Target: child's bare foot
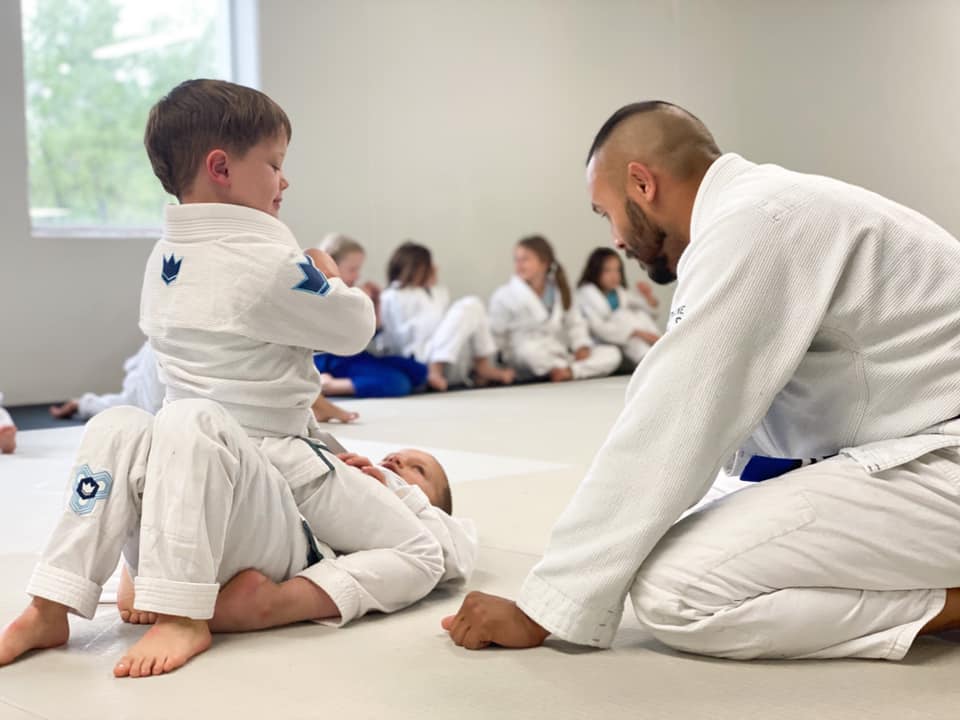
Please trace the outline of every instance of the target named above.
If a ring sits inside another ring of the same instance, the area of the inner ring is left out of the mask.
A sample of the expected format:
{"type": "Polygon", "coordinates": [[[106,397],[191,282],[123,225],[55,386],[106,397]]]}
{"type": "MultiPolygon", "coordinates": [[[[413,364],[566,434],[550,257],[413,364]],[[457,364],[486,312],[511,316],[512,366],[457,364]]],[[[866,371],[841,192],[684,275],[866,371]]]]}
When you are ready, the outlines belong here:
{"type": "Polygon", "coordinates": [[[495,365],[486,358],[482,358],[477,360],[474,366],[474,371],[477,384],[482,386],[493,383],[507,385],[512,384],[515,379],[515,371],[510,368],[502,368],[495,365]]]}
{"type": "Polygon", "coordinates": [[[321,374],[321,381],[322,393],[326,396],[352,396],[356,394],[356,390],[353,381],[349,378],[336,378],[328,374],[321,374]]]}
{"type": "Polygon", "coordinates": [[[217,598],[214,615],[209,624],[212,632],[221,633],[250,631],[270,627],[270,615],[274,606],[273,602],[278,586],[257,570],[249,569],[239,573],[222,587],[217,598]]]}
{"type": "Polygon", "coordinates": [[[205,651],[211,646],[212,638],[207,621],[166,615],[157,615],[157,621],[135,645],[131,647],[114,668],[114,677],[146,677],[170,672],[180,667],[193,657],[205,651]]]}
{"type": "Polygon", "coordinates": [[[70,418],[77,413],[79,408],[78,401],[74,399],[59,405],[54,405],[49,408],[50,415],[58,419],[66,419],[70,418]]]}
{"type": "Polygon", "coordinates": [[[66,643],[69,637],[69,626],[66,606],[40,598],[34,598],[21,615],[6,627],[0,637],[0,666],[7,665],[29,650],[58,647],[66,643]]]}
{"type": "Polygon", "coordinates": [[[444,372],[443,363],[431,363],[428,367],[427,383],[430,388],[436,391],[443,392],[448,390],[448,384],[444,372]]]}
{"type": "Polygon", "coordinates": [[[355,421],[359,417],[359,413],[347,411],[329,401],[322,395],[318,395],[312,407],[313,414],[318,422],[330,422],[332,419],[345,424],[355,421]]]}
{"type": "Polygon", "coordinates": [[[550,371],[549,376],[551,382],[562,382],[569,381],[573,379],[572,371],[570,367],[564,367],[560,368],[555,368],[550,371]]]}
{"type": "Polygon", "coordinates": [[[125,565],[122,568],[120,581],[117,596],[117,605],[119,613],[123,622],[133,624],[155,624],[158,614],[149,612],[142,612],[135,609],[135,594],[134,583],[125,565]]]}
{"type": "Polygon", "coordinates": [[[17,428],[12,425],[7,425],[0,428],[0,453],[6,454],[10,454],[14,452],[16,448],[16,438],[17,428]]]}

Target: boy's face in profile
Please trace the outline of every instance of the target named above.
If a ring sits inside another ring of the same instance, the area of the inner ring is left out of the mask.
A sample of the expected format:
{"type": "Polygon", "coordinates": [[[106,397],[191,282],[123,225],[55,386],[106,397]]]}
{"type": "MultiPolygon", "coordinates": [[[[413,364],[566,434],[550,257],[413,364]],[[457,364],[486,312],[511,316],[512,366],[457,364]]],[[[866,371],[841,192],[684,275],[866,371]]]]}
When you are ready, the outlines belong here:
{"type": "Polygon", "coordinates": [[[425,452],[413,449],[405,449],[387,455],[380,464],[399,476],[409,484],[418,486],[428,498],[432,504],[437,505],[443,490],[447,483],[445,473],[436,458],[425,452]]]}
{"type": "Polygon", "coordinates": [[[279,213],[283,192],[289,185],[281,170],[288,144],[285,134],[281,132],[278,136],[262,140],[251,148],[241,157],[229,154],[226,168],[229,179],[229,185],[227,202],[253,208],[277,217],[279,213]]]}

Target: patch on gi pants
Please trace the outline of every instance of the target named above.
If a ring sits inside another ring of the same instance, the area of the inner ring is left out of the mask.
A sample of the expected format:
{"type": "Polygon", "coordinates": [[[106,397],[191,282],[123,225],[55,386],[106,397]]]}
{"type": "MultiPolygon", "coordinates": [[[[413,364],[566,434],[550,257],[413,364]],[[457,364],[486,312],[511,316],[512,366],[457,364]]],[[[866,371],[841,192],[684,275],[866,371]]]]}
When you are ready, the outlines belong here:
{"type": "Polygon", "coordinates": [[[70,509],[80,516],[92,514],[98,500],[106,500],[109,496],[112,486],[112,477],[107,471],[93,472],[89,466],[85,464],[77,468],[69,504],[70,509]]]}

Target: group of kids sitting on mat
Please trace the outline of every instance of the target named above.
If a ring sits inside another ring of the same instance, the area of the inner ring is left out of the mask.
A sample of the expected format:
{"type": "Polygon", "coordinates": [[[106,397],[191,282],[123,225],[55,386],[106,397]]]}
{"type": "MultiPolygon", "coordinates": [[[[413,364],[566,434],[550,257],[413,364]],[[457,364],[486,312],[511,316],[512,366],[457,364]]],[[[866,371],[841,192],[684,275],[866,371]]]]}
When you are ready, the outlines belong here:
{"type": "MultiPolygon", "coordinates": [[[[65,645],[70,633],[69,614],[93,618],[104,584],[122,564],[118,607],[124,621],[151,625],[114,667],[115,676],[141,677],[171,672],[211,646],[211,632],[245,631],[311,620],[339,627],[369,612],[394,612],[421,599],[440,583],[467,580],[475,564],[478,537],[471,522],[454,516],[447,472],[433,455],[415,448],[394,452],[378,462],[351,453],[318,427],[315,410],[321,384],[336,395],[403,394],[425,383],[440,392],[452,384],[509,384],[519,377],[548,376],[553,382],[609,374],[621,364],[621,352],[637,363],[658,336],[649,314],[655,299],[640,300],[624,289],[622,264],[614,252],[598,250],[591,256],[575,299],[546,239],[526,237],[515,248],[516,277],[495,292],[487,309],[474,297],[451,304],[426,247],[406,242],[390,258],[387,289],[356,286],[364,254],[361,246],[341,236],[305,253],[277,216],[287,181],[281,170],[291,135],[290,121],[278,105],[258,91],[222,81],[194,80],[181,83],[151,109],[144,140],[155,175],[180,204],[166,207],[163,236],[147,261],[139,323],[148,340],[146,350],[128,362],[128,376],[143,366],[156,370],[162,399],[154,414],[134,403],[102,409],[86,426],[59,520],[26,589],[31,603],[0,635],[0,667],[30,651],[65,645]]],[[[12,424],[4,412],[0,417],[3,451],[13,451],[12,424]]]]}

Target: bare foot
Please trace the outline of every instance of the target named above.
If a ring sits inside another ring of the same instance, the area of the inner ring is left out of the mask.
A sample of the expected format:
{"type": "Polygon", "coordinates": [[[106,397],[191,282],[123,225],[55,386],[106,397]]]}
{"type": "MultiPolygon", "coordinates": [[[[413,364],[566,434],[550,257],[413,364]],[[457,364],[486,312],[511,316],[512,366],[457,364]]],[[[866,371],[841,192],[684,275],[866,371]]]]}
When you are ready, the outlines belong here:
{"type": "Polygon", "coordinates": [[[560,368],[555,368],[550,371],[549,376],[551,382],[563,382],[572,380],[573,376],[571,368],[567,367],[560,368]]]}
{"type": "Polygon", "coordinates": [[[66,419],[70,418],[77,413],[79,408],[78,401],[74,399],[59,405],[54,405],[49,408],[50,415],[58,419],[66,419]]]}
{"type": "Polygon", "coordinates": [[[117,597],[117,605],[119,613],[123,622],[133,624],[154,624],[158,618],[156,613],[139,611],[135,609],[135,594],[134,583],[125,565],[122,568],[117,597]]]}
{"type": "Polygon", "coordinates": [[[69,626],[66,606],[40,598],[34,598],[21,615],[6,627],[0,637],[0,666],[7,665],[29,650],[58,647],[66,643],[69,637],[69,626]]]}
{"type": "Polygon", "coordinates": [[[359,418],[359,413],[347,411],[329,401],[322,395],[318,395],[312,407],[313,414],[318,422],[329,422],[333,420],[346,424],[354,421],[359,418]]]}
{"type": "Polygon", "coordinates": [[[502,368],[495,365],[487,358],[478,358],[474,365],[474,373],[478,385],[483,386],[493,383],[507,385],[512,384],[515,379],[515,371],[510,368],[502,368]]]}
{"type": "Polygon", "coordinates": [[[209,624],[211,631],[219,633],[242,632],[261,629],[270,626],[270,614],[274,606],[273,602],[278,586],[257,570],[249,569],[240,572],[221,588],[217,598],[214,615],[209,624]]]}
{"type": "Polygon", "coordinates": [[[444,372],[443,363],[431,363],[428,367],[427,383],[430,388],[436,391],[443,392],[448,390],[448,384],[444,372]]]}
{"type": "Polygon", "coordinates": [[[960,629],[960,588],[953,588],[946,591],[945,605],[941,612],[931,620],[920,630],[919,634],[932,634],[960,629]]]}
{"type": "Polygon", "coordinates": [[[325,396],[352,396],[356,394],[356,390],[353,381],[349,378],[336,378],[332,376],[321,374],[322,391],[325,396]]]}
{"type": "Polygon", "coordinates": [[[155,625],[130,649],[114,668],[114,677],[144,677],[168,673],[180,667],[193,657],[200,654],[210,647],[212,640],[207,621],[159,614],[155,625]]]}
{"type": "Polygon", "coordinates": [[[6,426],[0,427],[0,453],[6,454],[10,454],[14,452],[16,448],[16,438],[17,428],[11,424],[6,426]]]}

